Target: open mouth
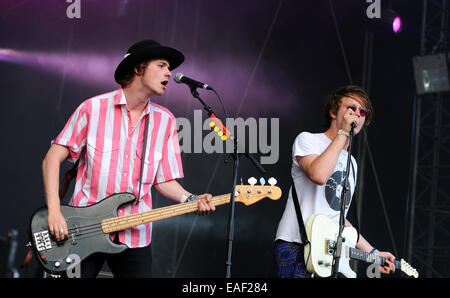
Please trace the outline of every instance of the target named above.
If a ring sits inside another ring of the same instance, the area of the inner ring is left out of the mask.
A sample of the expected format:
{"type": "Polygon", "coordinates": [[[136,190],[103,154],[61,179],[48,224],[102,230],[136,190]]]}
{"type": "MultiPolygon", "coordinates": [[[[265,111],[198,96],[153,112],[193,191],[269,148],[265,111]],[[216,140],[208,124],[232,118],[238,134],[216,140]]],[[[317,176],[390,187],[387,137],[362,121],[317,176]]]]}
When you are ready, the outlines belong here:
{"type": "Polygon", "coordinates": [[[164,86],[167,86],[168,82],[168,80],[166,80],[160,83],[164,86]]]}

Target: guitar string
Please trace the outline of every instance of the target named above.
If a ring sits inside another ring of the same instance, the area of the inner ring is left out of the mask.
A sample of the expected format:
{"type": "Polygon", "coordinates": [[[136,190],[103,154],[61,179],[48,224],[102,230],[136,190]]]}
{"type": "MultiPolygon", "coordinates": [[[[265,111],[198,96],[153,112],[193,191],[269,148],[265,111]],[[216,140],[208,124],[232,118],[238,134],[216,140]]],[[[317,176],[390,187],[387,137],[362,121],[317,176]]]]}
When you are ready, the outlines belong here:
{"type": "MultiPolygon", "coordinates": [[[[91,227],[89,232],[80,233],[80,235],[73,240],[80,240],[99,235],[104,234],[110,234],[108,233],[104,233],[102,227],[101,223],[96,225],[95,223],[96,227],[91,227]]],[[[162,210],[162,212],[156,212],[138,216],[140,214],[133,214],[132,218],[124,222],[127,224],[133,224],[134,227],[137,221],[135,220],[142,221],[142,217],[144,220],[148,218],[162,216],[167,215],[163,212],[168,210],[162,210]]],[[[192,212],[196,210],[198,205],[194,201],[182,206],[184,208],[172,208],[175,209],[182,209],[182,211],[188,210],[190,211],[186,213],[192,212]]],[[[227,194],[222,196],[216,197],[215,203],[225,203],[228,201],[227,194]]],[[[123,222],[125,220],[119,220],[123,222]]],[[[121,223],[122,226],[125,223],[121,223]]]]}
{"type": "MultiPolygon", "coordinates": [[[[171,213],[188,210],[187,214],[196,210],[197,206],[196,202],[190,202],[185,204],[173,205],[152,210],[141,213],[132,214],[122,217],[118,217],[110,218],[106,219],[101,222],[83,226],[79,226],[68,229],[69,232],[80,230],[80,231],[94,228],[102,226],[102,222],[106,225],[111,223],[116,222],[115,226],[127,224],[132,221],[136,222],[136,220],[149,218],[153,217],[164,216],[171,213]]],[[[213,197],[213,203],[227,203],[229,194],[213,197]]]]}
{"type": "MultiPolygon", "coordinates": [[[[186,204],[175,205],[165,207],[144,212],[149,214],[144,215],[141,213],[127,215],[122,218],[117,217],[106,219],[99,223],[95,223],[83,226],[76,226],[68,229],[68,233],[75,232],[82,234],[81,232],[84,232],[88,230],[96,229],[99,227],[103,227],[103,224],[111,224],[112,222],[116,222],[115,226],[121,225],[128,224],[132,221],[134,221],[138,218],[146,220],[149,217],[153,216],[157,217],[157,215],[161,216],[165,216],[164,212],[168,210],[174,213],[182,209],[191,209],[186,207],[187,204],[191,204],[194,202],[190,202],[186,204]]],[[[228,203],[230,198],[231,194],[225,194],[211,198],[216,203],[228,203]],[[224,200],[226,202],[220,202],[224,200]]],[[[194,209],[186,213],[195,211],[195,207],[194,209]]],[[[271,186],[272,188],[275,186],[271,186]]],[[[262,195],[262,193],[259,194],[262,195]]]]}
{"type": "MultiPolygon", "coordinates": [[[[374,263],[378,264],[379,265],[383,265],[388,259],[388,258],[381,256],[375,255],[374,263]],[[377,259],[381,260],[381,262],[378,262],[377,259]]],[[[363,253],[364,255],[363,257],[366,261],[368,257],[368,256],[372,254],[369,253],[364,251],[358,250],[357,250],[354,248],[350,248],[351,252],[351,254],[359,253],[359,251],[363,253]]],[[[393,262],[396,269],[400,269],[401,267],[401,262],[397,260],[393,260],[395,261],[393,262]]]]}
{"type": "MultiPolygon", "coordinates": [[[[118,225],[131,224],[134,226],[138,225],[137,223],[143,220],[154,217],[164,217],[167,213],[167,207],[162,207],[166,209],[161,211],[161,207],[158,212],[153,212],[149,211],[145,214],[133,214],[128,217],[124,219],[117,220],[115,217],[112,221],[117,221],[122,223],[114,225],[116,226],[118,225]]],[[[108,233],[104,233],[102,227],[101,222],[98,227],[95,227],[93,231],[82,233],[80,236],[76,237],[76,240],[80,240],[99,235],[104,234],[110,234],[108,233]]],[[[175,208],[170,208],[169,211],[173,210],[182,211],[189,211],[185,213],[189,213],[198,209],[198,204],[195,202],[190,202],[183,205],[178,206],[175,208]]],[[[224,203],[228,202],[229,198],[228,199],[229,194],[225,195],[219,196],[215,198],[214,203],[220,203],[224,204],[224,203]]],[[[174,212],[168,212],[171,213],[176,213],[174,212]]]]}
{"type": "MultiPolygon", "coordinates": [[[[86,238],[91,237],[98,234],[110,234],[103,231],[103,224],[107,225],[109,221],[109,225],[114,222],[116,227],[130,224],[133,226],[139,225],[139,221],[142,223],[153,217],[157,218],[160,217],[164,217],[167,215],[167,211],[172,214],[180,211],[184,211],[180,214],[184,214],[196,211],[198,206],[195,201],[183,204],[177,205],[173,205],[152,210],[141,213],[127,215],[122,218],[118,217],[106,219],[101,222],[83,226],[79,226],[68,229],[71,232],[75,231],[79,233],[78,239],[82,239],[86,238]],[[189,212],[183,212],[187,210],[189,212]]],[[[231,193],[218,196],[212,198],[213,202],[219,205],[224,204],[229,202],[231,193]]],[[[72,238],[74,235],[72,233],[72,238]]],[[[123,230],[122,228],[119,230],[123,230]]]]}
{"type": "MultiPolygon", "coordinates": [[[[126,224],[131,221],[141,218],[145,219],[149,217],[158,215],[162,216],[167,215],[163,213],[169,211],[172,213],[174,213],[181,210],[190,209],[196,205],[193,201],[188,203],[168,206],[152,210],[141,213],[132,214],[125,216],[122,218],[118,217],[110,218],[106,219],[101,222],[88,225],[75,227],[68,229],[69,232],[80,230],[80,231],[87,228],[92,228],[100,226],[104,224],[111,224],[112,222],[116,222],[116,226],[126,224]],[[150,214],[144,214],[148,212],[150,214]]],[[[231,194],[225,194],[217,196],[212,199],[214,203],[221,203],[223,204],[228,202],[231,194]]],[[[195,207],[194,209],[186,213],[195,211],[195,207]]]]}
{"type": "MultiPolygon", "coordinates": [[[[151,210],[144,213],[131,214],[123,218],[118,218],[106,219],[105,225],[107,221],[116,222],[115,226],[119,226],[129,224],[138,225],[139,221],[145,221],[149,218],[156,217],[163,217],[167,215],[167,211],[172,211],[168,213],[174,213],[177,211],[184,211],[188,210],[187,214],[196,210],[198,205],[194,202],[190,202],[179,206],[169,206],[158,209],[151,210]]],[[[69,232],[77,232],[81,235],[76,238],[81,239],[94,236],[89,234],[97,233],[101,231],[99,234],[103,233],[103,226],[101,222],[88,225],[75,227],[68,229],[69,232]],[[81,237],[82,235],[87,237],[81,237]]],[[[226,194],[213,198],[214,203],[226,203],[229,199],[230,194],[226,194]]]]}

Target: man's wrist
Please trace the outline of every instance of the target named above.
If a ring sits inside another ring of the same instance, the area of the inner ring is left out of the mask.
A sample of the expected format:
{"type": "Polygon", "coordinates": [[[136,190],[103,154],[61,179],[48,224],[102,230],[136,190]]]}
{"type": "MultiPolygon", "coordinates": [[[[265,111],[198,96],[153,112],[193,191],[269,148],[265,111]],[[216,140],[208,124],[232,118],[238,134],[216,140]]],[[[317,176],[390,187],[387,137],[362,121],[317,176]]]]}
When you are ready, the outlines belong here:
{"type": "Polygon", "coordinates": [[[375,254],[375,256],[378,252],[379,254],[379,250],[375,248],[373,248],[370,252],[370,254],[375,254]]]}
{"type": "Polygon", "coordinates": [[[180,201],[181,203],[190,202],[194,200],[194,199],[198,196],[190,193],[182,195],[182,197],[180,201]]]}
{"type": "Polygon", "coordinates": [[[46,200],[47,209],[49,213],[60,212],[61,212],[61,209],[60,200],[59,196],[56,196],[52,197],[48,197],[46,200]]]}
{"type": "Polygon", "coordinates": [[[183,194],[180,200],[180,203],[182,203],[186,202],[189,197],[191,194],[189,193],[187,194],[183,194]]]}
{"type": "Polygon", "coordinates": [[[349,135],[350,137],[350,135],[349,131],[343,130],[344,129],[339,129],[338,131],[338,135],[344,135],[348,137],[349,135]]]}

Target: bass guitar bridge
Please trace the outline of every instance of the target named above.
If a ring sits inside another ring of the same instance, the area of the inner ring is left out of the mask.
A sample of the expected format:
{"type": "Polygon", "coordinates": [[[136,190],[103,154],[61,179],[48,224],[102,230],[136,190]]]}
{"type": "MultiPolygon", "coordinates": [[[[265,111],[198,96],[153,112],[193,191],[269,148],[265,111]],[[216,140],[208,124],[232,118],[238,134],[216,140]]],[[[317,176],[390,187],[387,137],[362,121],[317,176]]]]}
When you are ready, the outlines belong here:
{"type": "Polygon", "coordinates": [[[41,251],[53,248],[52,247],[50,236],[48,231],[40,231],[42,232],[38,232],[34,233],[34,239],[37,251],[41,251]]]}

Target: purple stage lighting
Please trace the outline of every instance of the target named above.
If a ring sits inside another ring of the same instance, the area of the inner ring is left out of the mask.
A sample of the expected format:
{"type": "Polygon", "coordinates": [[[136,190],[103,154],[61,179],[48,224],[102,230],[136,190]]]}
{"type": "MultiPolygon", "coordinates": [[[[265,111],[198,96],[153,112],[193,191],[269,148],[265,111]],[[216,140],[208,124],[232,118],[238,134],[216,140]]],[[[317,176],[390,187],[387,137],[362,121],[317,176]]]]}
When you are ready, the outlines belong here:
{"type": "Polygon", "coordinates": [[[0,62],[4,61],[6,62],[38,68],[45,72],[51,72],[55,74],[66,76],[71,79],[92,84],[108,86],[115,85],[113,78],[114,69],[120,60],[120,55],[93,53],[84,52],[80,53],[48,52],[42,52],[22,51],[10,49],[0,48],[0,62]]]}
{"type": "Polygon", "coordinates": [[[369,18],[365,18],[365,23],[368,29],[379,34],[383,34],[386,32],[397,34],[395,35],[400,34],[403,29],[404,24],[404,20],[400,15],[400,14],[393,10],[388,8],[381,8],[381,12],[379,17],[369,18]]]}
{"type": "Polygon", "coordinates": [[[395,16],[394,22],[393,20],[392,26],[394,33],[399,33],[401,31],[402,27],[402,25],[401,18],[397,16],[396,18],[395,16]]]}
{"type": "MultiPolygon", "coordinates": [[[[288,86],[282,92],[277,88],[273,87],[272,81],[284,81],[289,86],[297,86],[298,82],[291,82],[289,76],[285,74],[266,76],[262,68],[252,75],[252,65],[248,60],[254,60],[252,56],[243,56],[238,59],[234,57],[224,57],[223,53],[220,51],[211,55],[207,62],[203,59],[204,53],[199,53],[198,56],[190,55],[190,63],[185,63],[176,70],[184,73],[201,81],[211,84],[228,103],[230,115],[246,116],[256,112],[260,114],[267,113],[279,114],[284,112],[287,106],[299,100],[288,86]],[[271,104],[276,96],[279,104],[275,107],[271,104]],[[244,69],[243,65],[250,65],[244,69]],[[255,78],[251,79],[254,74],[255,78]]],[[[124,55],[120,51],[110,52],[81,51],[73,52],[47,51],[26,51],[4,48],[0,48],[0,67],[7,63],[17,66],[17,71],[26,71],[27,66],[34,68],[49,77],[38,77],[43,80],[56,80],[56,84],[62,81],[60,77],[67,78],[66,82],[76,82],[89,86],[94,86],[104,91],[112,90],[120,86],[114,81],[114,71],[124,55]]],[[[194,102],[186,86],[176,84],[171,78],[169,82],[170,89],[165,92],[165,99],[156,98],[155,101],[161,103],[163,99],[169,102],[173,99],[194,105],[199,108],[198,103],[194,102]]]]}

